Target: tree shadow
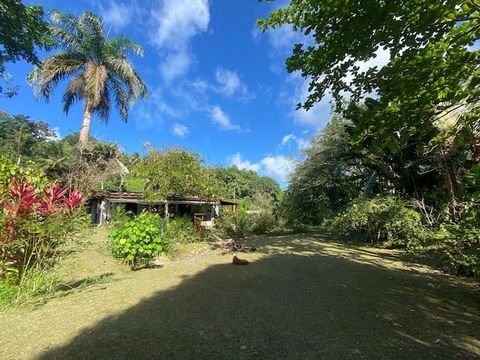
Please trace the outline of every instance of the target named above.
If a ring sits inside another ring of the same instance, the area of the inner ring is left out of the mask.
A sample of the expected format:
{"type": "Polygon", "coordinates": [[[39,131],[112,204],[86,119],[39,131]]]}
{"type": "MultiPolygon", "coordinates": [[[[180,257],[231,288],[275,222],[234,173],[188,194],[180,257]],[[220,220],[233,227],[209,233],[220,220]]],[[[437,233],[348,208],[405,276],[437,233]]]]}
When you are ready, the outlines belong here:
{"type": "Polygon", "coordinates": [[[429,286],[429,278],[409,271],[392,269],[341,256],[332,256],[323,252],[321,244],[293,243],[290,253],[273,251],[278,245],[289,246],[294,239],[274,240],[259,250],[265,255],[247,266],[234,266],[230,264],[214,265],[195,275],[186,278],[176,287],[160,292],[119,314],[108,317],[89,328],[85,329],[67,344],[49,350],[38,358],[45,360],[54,359],[473,359],[480,357],[480,313],[479,300],[469,289],[453,283],[445,283],[438,287],[429,286]]]}

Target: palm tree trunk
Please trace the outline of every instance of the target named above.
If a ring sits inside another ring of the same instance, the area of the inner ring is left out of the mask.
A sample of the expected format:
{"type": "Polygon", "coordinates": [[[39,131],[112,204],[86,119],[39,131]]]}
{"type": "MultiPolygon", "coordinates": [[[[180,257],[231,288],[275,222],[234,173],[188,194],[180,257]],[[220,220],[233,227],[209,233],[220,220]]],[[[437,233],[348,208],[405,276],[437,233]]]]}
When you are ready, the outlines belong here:
{"type": "Polygon", "coordinates": [[[84,110],[84,116],[81,128],[80,130],[79,139],[78,145],[81,152],[86,146],[87,146],[89,138],[89,133],[91,122],[91,109],[89,104],[88,101],[85,105],[84,110]]]}

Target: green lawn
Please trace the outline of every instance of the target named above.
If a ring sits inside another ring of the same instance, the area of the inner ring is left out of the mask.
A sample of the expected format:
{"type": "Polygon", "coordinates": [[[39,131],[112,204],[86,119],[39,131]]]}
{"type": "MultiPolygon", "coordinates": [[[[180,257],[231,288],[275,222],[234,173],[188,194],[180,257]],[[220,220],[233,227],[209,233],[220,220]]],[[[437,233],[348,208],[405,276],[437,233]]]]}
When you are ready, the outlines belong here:
{"type": "Polygon", "coordinates": [[[37,309],[13,309],[1,314],[0,359],[410,359],[472,359],[480,357],[480,295],[474,293],[470,285],[455,278],[443,276],[432,270],[400,262],[398,252],[342,245],[315,235],[289,235],[254,239],[258,252],[240,255],[252,262],[247,266],[230,265],[231,257],[203,245],[195,245],[191,253],[174,262],[167,262],[163,268],[126,272],[93,245],[79,256],[72,277],[95,278],[109,273],[101,282],[65,293],[37,309]]]}

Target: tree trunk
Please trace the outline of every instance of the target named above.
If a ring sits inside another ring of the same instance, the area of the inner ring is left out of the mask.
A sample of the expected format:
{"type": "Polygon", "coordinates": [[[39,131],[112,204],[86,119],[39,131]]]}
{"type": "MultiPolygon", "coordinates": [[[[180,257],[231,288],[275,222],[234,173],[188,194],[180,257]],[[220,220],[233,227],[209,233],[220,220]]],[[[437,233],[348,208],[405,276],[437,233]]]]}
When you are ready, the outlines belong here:
{"type": "Polygon", "coordinates": [[[91,109],[89,104],[88,101],[85,105],[84,110],[84,116],[82,125],[80,130],[79,139],[78,145],[80,152],[87,146],[89,138],[89,133],[91,122],[91,109]]]}

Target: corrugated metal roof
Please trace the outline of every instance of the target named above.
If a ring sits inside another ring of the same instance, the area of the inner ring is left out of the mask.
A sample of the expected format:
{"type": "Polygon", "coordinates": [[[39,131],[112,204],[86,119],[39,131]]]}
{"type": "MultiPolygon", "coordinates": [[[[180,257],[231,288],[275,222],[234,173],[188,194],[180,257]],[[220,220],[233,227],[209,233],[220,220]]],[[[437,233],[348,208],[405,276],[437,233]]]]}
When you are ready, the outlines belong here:
{"type": "MultiPolygon", "coordinates": [[[[125,192],[103,191],[99,191],[92,197],[96,199],[105,198],[110,201],[115,202],[123,202],[149,204],[162,204],[166,202],[162,201],[149,201],[144,199],[144,193],[138,192],[125,192]]],[[[223,199],[211,199],[206,197],[196,196],[180,197],[182,196],[171,196],[167,199],[169,203],[202,203],[228,205],[235,205],[239,204],[236,202],[223,199]]]]}

